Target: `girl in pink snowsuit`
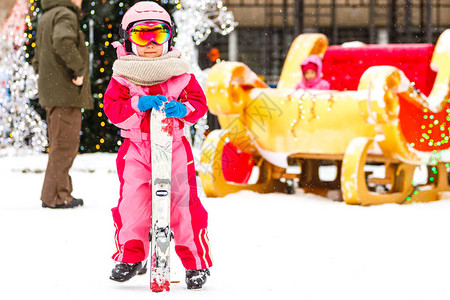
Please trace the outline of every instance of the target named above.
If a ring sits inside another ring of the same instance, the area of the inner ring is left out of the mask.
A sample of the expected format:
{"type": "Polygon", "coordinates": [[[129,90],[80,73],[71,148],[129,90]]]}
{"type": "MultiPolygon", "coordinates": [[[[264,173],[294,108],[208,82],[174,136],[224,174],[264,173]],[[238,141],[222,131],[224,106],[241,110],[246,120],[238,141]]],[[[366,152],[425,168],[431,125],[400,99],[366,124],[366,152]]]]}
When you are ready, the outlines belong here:
{"type": "Polygon", "coordinates": [[[119,150],[116,162],[120,184],[120,196],[118,206],[112,209],[114,223],[116,228],[115,240],[117,249],[112,258],[117,262],[110,278],[117,281],[125,281],[137,274],[143,274],[146,270],[146,261],[149,254],[149,233],[151,225],[151,172],[150,113],[151,109],[164,110],[169,121],[173,122],[172,187],[171,192],[171,228],[174,234],[175,249],[186,270],[186,281],[189,288],[201,288],[205,281],[212,263],[207,232],[207,213],[197,196],[196,177],[193,157],[190,146],[183,134],[183,127],[197,122],[207,111],[206,98],[194,75],[187,73],[189,69],[188,63],[181,59],[179,51],[171,47],[173,27],[169,14],[158,4],[148,1],[137,3],[127,11],[122,20],[120,32],[126,44],[114,43],[119,57],[113,65],[113,75],[104,96],[104,110],[110,121],[120,128],[124,141],[119,150]]]}
{"type": "Polygon", "coordinates": [[[316,55],[310,55],[302,62],[301,67],[303,73],[303,77],[301,81],[297,84],[296,89],[306,89],[325,90],[329,90],[330,86],[329,82],[323,79],[322,78],[323,74],[322,73],[322,61],[320,57],[316,55]]]}

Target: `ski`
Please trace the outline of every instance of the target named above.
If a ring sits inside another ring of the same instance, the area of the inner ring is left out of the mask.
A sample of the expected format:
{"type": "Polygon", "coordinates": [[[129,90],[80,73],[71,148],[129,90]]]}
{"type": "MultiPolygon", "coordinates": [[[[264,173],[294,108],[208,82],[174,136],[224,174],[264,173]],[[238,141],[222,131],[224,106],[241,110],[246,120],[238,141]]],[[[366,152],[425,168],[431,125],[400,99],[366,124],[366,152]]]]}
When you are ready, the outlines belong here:
{"type": "Polygon", "coordinates": [[[161,110],[152,109],[151,113],[150,130],[151,141],[152,203],[151,249],[151,256],[150,288],[152,292],[170,291],[170,244],[172,233],[170,226],[171,180],[172,154],[173,118],[165,118],[165,113],[161,110]]]}

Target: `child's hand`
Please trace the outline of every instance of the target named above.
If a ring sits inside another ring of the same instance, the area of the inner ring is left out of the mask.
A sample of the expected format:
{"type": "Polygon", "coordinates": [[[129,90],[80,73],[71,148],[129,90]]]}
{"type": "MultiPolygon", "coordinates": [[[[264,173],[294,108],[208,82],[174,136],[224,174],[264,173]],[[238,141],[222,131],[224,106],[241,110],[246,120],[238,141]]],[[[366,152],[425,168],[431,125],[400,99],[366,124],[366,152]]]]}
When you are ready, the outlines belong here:
{"type": "Polygon", "coordinates": [[[183,103],[172,100],[165,105],[164,109],[167,118],[172,117],[181,118],[185,117],[187,113],[187,109],[185,105],[183,103]]]}
{"type": "Polygon", "coordinates": [[[139,110],[144,111],[154,108],[158,111],[163,104],[163,102],[167,102],[167,98],[163,95],[157,95],[155,96],[143,96],[139,97],[138,106],[139,110]]]}

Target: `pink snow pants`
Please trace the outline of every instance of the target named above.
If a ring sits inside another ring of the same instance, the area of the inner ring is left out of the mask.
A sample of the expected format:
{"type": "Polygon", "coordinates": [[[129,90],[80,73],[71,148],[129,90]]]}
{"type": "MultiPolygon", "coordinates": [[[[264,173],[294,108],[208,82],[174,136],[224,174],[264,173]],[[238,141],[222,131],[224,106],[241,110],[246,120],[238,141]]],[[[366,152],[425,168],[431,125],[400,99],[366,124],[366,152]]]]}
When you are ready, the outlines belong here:
{"type": "MultiPolygon", "coordinates": [[[[116,228],[115,239],[117,250],[112,257],[115,261],[133,263],[144,261],[149,256],[149,233],[151,225],[151,174],[151,165],[150,142],[147,133],[140,133],[140,137],[125,140],[119,150],[116,162],[120,183],[120,197],[118,206],[112,209],[113,218],[116,228]]],[[[207,227],[207,213],[198,198],[194,162],[190,146],[184,136],[178,137],[174,136],[172,162],[171,216],[171,227],[174,233],[175,249],[183,264],[186,269],[204,269],[212,266],[207,227]]]]}

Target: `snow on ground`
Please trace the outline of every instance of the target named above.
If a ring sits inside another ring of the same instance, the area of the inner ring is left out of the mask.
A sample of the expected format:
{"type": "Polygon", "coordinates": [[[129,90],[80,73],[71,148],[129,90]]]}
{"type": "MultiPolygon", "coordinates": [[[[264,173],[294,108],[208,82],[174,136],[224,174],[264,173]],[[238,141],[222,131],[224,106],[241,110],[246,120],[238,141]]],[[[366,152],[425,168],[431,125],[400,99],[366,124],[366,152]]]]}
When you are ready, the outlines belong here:
{"type": "Polygon", "coordinates": [[[410,300],[450,300],[450,238],[450,201],[365,207],[353,206],[297,191],[295,195],[275,194],[259,194],[246,191],[220,198],[200,197],[209,213],[209,234],[215,266],[211,270],[211,276],[202,291],[189,291],[185,288],[183,267],[174,253],[172,263],[172,280],[182,281],[173,284],[170,293],[152,294],[149,290],[149,275],[140,276],[124,283],[117,283],[108,279],[113,263],[110,257],[114,250],[114,228],[110,212],[117,200],[118,182],[115,170],[115,154],[84,154],[77,157],[71,173],[74,187],[74,196],[85,199],[85,207],[67,210],[50,210],[41,207],[40,196],[47,155],[0,156],[0,255],[1,261],[0,284],[1,299],[87,299],[183,299],[187,297],[195,299],[281,299],[410,300]]]}

